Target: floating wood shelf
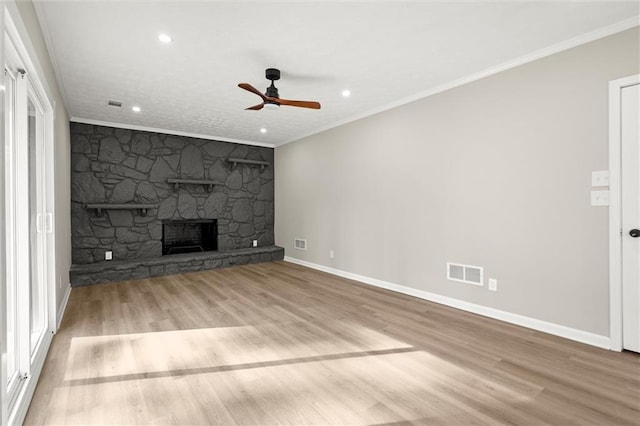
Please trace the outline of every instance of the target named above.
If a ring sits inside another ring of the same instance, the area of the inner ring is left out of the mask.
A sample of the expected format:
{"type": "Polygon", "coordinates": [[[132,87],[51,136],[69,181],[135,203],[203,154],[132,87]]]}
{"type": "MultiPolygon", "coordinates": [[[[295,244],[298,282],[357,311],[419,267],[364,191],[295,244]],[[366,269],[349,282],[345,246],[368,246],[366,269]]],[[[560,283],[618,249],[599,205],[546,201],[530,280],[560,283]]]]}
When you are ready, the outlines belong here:
{"type": "Polygon", "coordinates": [[[270,165],[270,163],[266,161],[252,160],[236,158],[229,158],[227,161],[232,164],[232,167],[235,168],[237,164],[244,164],[256,166],[260,166],[261,170],[270,165]]]}
{"type": "Polygon", "coordinates": [[[185,184],[206,185],[208,188],[208,190],[210,193],[215,185],[222,185],[222,183],[217,181],[205,180],[183,179],[168,179],[167,182],[174,185],[174,189],[178,189],[180,184],[185,184]]]}
{"type": "Polygon", "coordinates": [[[96,210],[98,215],[101,216],[104,210],[139,210],[142,216],[146,216],[147,210],[155,208],[157,206],[154,204],[124,204],[106,203],[101,204],[85,204],[84,207],[88,210],[96,210]]]}

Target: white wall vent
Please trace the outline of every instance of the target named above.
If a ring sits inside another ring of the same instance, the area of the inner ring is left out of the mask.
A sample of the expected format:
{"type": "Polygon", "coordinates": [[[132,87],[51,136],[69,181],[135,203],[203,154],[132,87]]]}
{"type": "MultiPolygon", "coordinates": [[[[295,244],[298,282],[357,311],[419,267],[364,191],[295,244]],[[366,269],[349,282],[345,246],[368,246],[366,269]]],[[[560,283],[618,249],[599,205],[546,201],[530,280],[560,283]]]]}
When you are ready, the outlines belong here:
{"type": "Polygon", "coordinates": [[[447,262],[447,277],[449,280],[461,282],[476,285],[483,286],[483,269],[482,267],[467,265],[453,263],[447,262]]]}
{"type": "Polygon", "coordinates": [[[307,250],[307,240],[305,239],[295,238],[294,241],[294,248],[300,250],[307,250]]]}

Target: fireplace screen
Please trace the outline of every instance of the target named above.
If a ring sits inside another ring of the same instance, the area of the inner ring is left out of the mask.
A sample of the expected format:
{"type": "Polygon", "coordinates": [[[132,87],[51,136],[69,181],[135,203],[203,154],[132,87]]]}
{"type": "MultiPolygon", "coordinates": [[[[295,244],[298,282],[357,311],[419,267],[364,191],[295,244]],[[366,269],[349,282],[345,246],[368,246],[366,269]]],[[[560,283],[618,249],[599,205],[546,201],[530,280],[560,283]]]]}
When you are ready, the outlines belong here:
{"type": "Polygon", "coordinates": [[[197,220],[167,221],[163,221],[162,251],[163,255],[198,252],[214,251],[217,250],[217,219],[210,220],[197,220]]]}

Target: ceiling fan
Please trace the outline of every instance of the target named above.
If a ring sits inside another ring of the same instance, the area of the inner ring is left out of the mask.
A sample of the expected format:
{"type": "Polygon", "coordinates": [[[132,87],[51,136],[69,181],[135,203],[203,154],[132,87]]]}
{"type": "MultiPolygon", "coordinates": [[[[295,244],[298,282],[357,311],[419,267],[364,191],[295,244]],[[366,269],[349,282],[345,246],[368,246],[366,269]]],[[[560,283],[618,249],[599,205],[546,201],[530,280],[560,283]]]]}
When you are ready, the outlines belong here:
{"type": "Polygon", "coordinates": [[[281,105],[315,109],[320,109],[321,107],[320,103],[313,101],[308,101],[290,100],[279,98],[278,89],[275,87],[274,82],[280,79],[280,70],[273,68],[268,68],[265,72],[266,78],[271,81],[271,85],[266,89],[266,93],[263,94],[250,84],[246,83],[239,83],[238,86],[243,89],[255,94],[261,97],[263,101],[262,103],[246,108],[246,110],[260,110],[264,107],[271,108],[277,108],[281,105]]]}

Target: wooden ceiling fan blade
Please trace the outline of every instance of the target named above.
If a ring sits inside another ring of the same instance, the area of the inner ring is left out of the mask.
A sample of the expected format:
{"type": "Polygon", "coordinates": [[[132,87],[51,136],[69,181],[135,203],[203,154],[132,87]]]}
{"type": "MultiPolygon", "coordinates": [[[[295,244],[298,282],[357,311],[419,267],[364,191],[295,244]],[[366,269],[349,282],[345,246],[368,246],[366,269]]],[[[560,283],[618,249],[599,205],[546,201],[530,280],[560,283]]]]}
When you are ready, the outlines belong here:
{"type": "Polygon", "coordinates": [[[238,86],[239,87],[250,92],[255,94],[259,96],[264,100],[266,100],[266,96],[257,89],[251,85],[247,83],[239,83],[238,86]]]}
{"type": "Polygon", "coordinates": [[[264,103],[261,103],[247,108],[244,109],[246,110],[260,110],[264,107],[264,103]]]}
{"type": "Polygon", "coordinates": [[[278,104],[282,105],[307,108],[314,109],[320,109],[321,107],[320,102],[310,101],[289,100],[283,99],[275,99],[278,104]]]}

